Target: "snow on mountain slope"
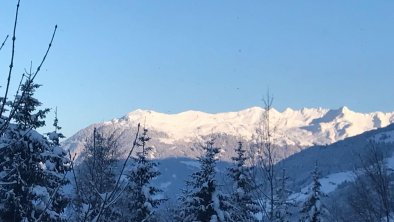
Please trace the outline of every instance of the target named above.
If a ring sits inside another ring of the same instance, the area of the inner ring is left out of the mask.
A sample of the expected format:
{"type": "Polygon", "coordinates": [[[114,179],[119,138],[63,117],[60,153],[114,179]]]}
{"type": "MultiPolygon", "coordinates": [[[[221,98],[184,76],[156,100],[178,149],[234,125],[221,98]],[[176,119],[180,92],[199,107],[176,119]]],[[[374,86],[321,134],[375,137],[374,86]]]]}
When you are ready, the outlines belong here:
{"type": "MultiPolygon", "coordinates": [[[[319,181],[321,185],[321,190],[324,194],[328,194],[334,191],[338,188],[338,186],[347,181],[350,182],[354,181],[354,173],[351,171],[345,171],[347,172],[342,172],[330,174],[320,179],[319,180],[319,181]]],[[[311,183],[304,187],[302,188],[300,192],[292,194],[289,198],[290,200],[294,200],[298,202],[305,201],[312,188],[313,184],[311,183]]]]}
{"type": "MultiPolygon", "coordinates": [[[[364,114],[351,111],[346,106],[336,110],[306,108],[299,110],[286,109],[285,111],[279,113],[276,109],[271,110],[272,125],[276,127],[277,131],[275,135],[280,138],[279,143],[288,145],[309,146],[315,144],[329,144],[348,137],[356,135],[369,130],[387,126],[394,121],[394,112],[390,113],[377,112],[364,114]]],[[[169,136],[160,140],[165,143],[171,144],[178,140],[190,141],[200,136],[204,136],[216,133],[222,133],[246,139],[250,139],[261,122],[261,117],[264,111],[261,107],[253,107],[237,112],[233,112],[212,114],[196,111],[189,111],[176,114],[165,114],[152,111],[138,110],[134,111],[119,119],[115,119],[105,124],[126,125],[135,125],[138,123],[144,123],[147,128],[166,133],[169,136]]]]}
{"type": "Polygon", "coordinates": [[[322,176],[319,180],[321,187],[321,191],[325,194],[329,194],[339,189],[344,189],[339,186],[346,182],[354,182],[356,176],[353,169],[359,167],[360,161],[359,155],[365,155],[367,151],[371,141],[375,142],[379,150],[381,150],[384,157],[384,161],[388,168],[394,170],[394,124],[387,127],[372,131],[366,132],[355,137],[349,138],[334,144],[324,147],[315,146],[294,155],[278,164],[278,168],[286,168],[293,181],[298,192],[293,193],[289,198],[296,201],[304,201],[312,188],[311,175],[310,175],[315,163],[318,162],[322,176]]]}
{"type": "Polygon", "coordinates": [[[293,190],[297,192],[292,197],[299,201],[304,197],[303,193],[309,189],[311,184],[311,174],[317,162],[321,178],[322,189],[326,194],[333,192],[344,182],[350,182],[354,180],[353,170],[361,166],[360,157],[367,155],[371,142],[375,142],[378,148],[382,153],[389,168],[394,168],[394,140],[390,137],[394,135],[394,123],[389,126],[365,132],[359,135],[347,138],[327,146],[317,145],[301,151],[281,161],[277,165],[278,169],[285,169],[287,174],[290,176],[293,190]]]}

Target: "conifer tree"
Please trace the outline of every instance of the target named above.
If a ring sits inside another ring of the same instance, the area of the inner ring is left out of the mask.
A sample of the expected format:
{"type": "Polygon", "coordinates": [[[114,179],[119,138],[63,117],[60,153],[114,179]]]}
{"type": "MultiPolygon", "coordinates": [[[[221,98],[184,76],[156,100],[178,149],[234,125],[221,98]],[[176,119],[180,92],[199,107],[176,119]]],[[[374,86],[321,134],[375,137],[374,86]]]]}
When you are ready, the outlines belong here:
{"type": "MultiPolygon", "coordinates": [[[[63,215],[63,211],[68,202],[64,188],[69,182],[65,176],[69,168],[69,160],[64,152],[58,145],[53,143],[46,137],[36,131],[40,127],[45,125],[44,118],[50,109],[40,109],[41,102],[34,97],[34,92],[41,86],[35,83],[35,79],[42,67],[50,50],[57,30],[56,25],[47,49],[41,61],[34,72],[30,71],[23,74],[14,97],[9,98],[13,75],[16,50],[16,38],[20,1],[18,0],[13,25],[11,53],[7,80],[4,85],[4,96],[0,97],[0,217],[0,221],[60,221],[63,215]]],[[[0,51],[8,39],[8,35],[0,47],[0,51]]]]}
{"type": "Polygon", "coordinates": [[[220,192],[219,187],[215,178],[216,173],[215,168],[217,160],[217,155],[219,152],[219,148],[215,147],[213,141],[209,141],[204,147],[205,154],[199,158],[199,160],[201,167],[199,171],[192,174],[192,178],[186,184],[187,188],[183,190],[183,194],[180,198],[181,205],[179,213],[176,218],[177,220],[186,222],[197,221],[201,222],[210,221],[214,222],[218,221],[222,222],[227,221],[232,221],[229,211],[231,210],[231,205],[225,195],[220,192]]]}
{"type": "Polygon", "coordinates": [[[64,151],[56,144],[50,142],[47,138],[35,131],[39,127],[46,125],[43,119],[49,110],[37,110],[41,103],[33,97],[34,91],[39,85],[34,84],[30,78],[27,78],[21,89],[24,93],[14,101],[17,107],[10,107],[16,110],[14,117],[15,123],[10,123],[1,137],[1,142],[2,146],[0,160],[2,167],[2,171],[0,174],[0,197],[3,204],[0,209],[0,217],[5,221],[33,221],[37,220],[52,221],[57,221],[61,219],[61,214],[68,202],[68,198],[59,192],[63,186],[70,182],[65,178],[65,174],[69,169],[69,161],[64,151]]]}
{"type": "Polygon", "coordinates": [[[287,182],[288,178],[286,175],[285,169],[283,169],[282,177],[279,180],[279,187],[277,191],[277,197],[275,213],[276,220],[274,221],[281,222],[289,222],[290,220],[291,215],[290,211],[290,207],[294,206],[294,203],[293,203],[288,199],[291,192],[291,191],[287,189],[287,182]]]}
{"type": "Polygon", "coordinates": [[[47,135],[49,139],[55,147],[56,146],[60,146],[60,139],[62,139],[66,137],[60,132],[59,131],[63,128],[61,127],[60,127],[58,123],[57,108],[55,108],[55,117],[53,125],[54,129],[54,131],[47,133],[47,135]]]}
{"type": "Polygon", "coordinates": [[[324,207],[321,202],[321,198],[323,197],[323,193],[321,191],[321,185],[319,181],[319,173],[317,163],[312,174],[313,179],[312,183],[312,187],[311,189],[308,197],[304,203],[301,212],[303,216],[301,221],[310,222],[319,222],[323,221],[324,207]]]}
{"type": "Polygon", "coordinates": [[[15,112],[14,118],[19,128],[25,130],[30,128],[35,129],[41,127],[45,125],[45,120],[46,114],[50,111],[48,108],[40,110],[36,109],[43,104],[33,97],[35,92],[41,85],[37,84],[32,81],[32,73],[27,73],[26,76],[26,81],[20,86],[20,90],[24,93],[21,95],[16,95],[14,106],[15,112]]]}
{"type": "Polygon", "coordinates": [[[255,214],[259,211],[259,207],[258,203],[254,200],[252,196],[252,192],[254,192],[253,182],[250,176],[250,173],[246,163],[247,158],[241,142],[239,142],[237,147],[235,151],[237,156],[231,158],[234,162],[233,168],[229,168],[229,175],[233,181],[233,193],[229,196],[231,196],[231,206],[232,204],[231,218],[235,221],[256,221],[255,214]]]}
{"type": "Polygon", "coordinates": [[[145,145],[150,139],[147,134],[148,130],[144,129],[143,134],[139,137],[138,146],[142,148],[142,151],[137,153],[137,157],[134,158],[132,169],[129,173],[128,178],[129,184],[126,188],[124,201],[126,204],[128,213],[125,214],[125,221],[154,221],[158,219],[155,216],[155,210],[165,199],[158,196],[162,191],[151,184],[153,179],[161,175],[157,168],[158,163],[153,161],[148,158],[148,155],[152,148],[145,145]]]}

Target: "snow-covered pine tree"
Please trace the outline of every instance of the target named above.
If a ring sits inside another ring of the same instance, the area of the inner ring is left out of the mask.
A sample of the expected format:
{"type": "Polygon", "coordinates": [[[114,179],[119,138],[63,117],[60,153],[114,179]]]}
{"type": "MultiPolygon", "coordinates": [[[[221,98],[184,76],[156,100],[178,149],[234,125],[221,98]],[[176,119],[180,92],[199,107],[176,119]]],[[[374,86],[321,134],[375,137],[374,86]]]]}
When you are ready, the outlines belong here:
{"type": "Polygon", "coordinates": [[[231,210],[231,205],[225,195],[223,195],[220,191],[215,178],[216,172],[215,168],[217,160],[217,155],[219,152],[219,148],[215,147],[213,141],[208,141],[205,147],[204,145],[205,154],[199,158],[200,166],[201,164],[200,170],[192,174],[191,180],[187,181],[185,190],[183,190],[183,194],[179,199],[181,203],[179,212],[176,216],[176,220],[186,222],[217,222],[232,221],[229,211],[231,210]]]}
{"type": "Polygon", "coordinates": [[[53,122],[54,131],[47,133],[47,135],[49,139],[52,143],[53,146],[60,146],[60,139],[62,139],[66,137],[60,132],[59,131],[63,128],[61,127],[60,127],[58,123],[57,108],[55,108],[55,115],[54,124],[53,122]]]}
{"type": "MultiPolygon", "coordinates": [[[[16,38],[16,33],[20,1],[18,0],[15,16],[12,36],[11,59],[9,66],[7,81],[4,85],[5,87],[4,96],[0,97],[0,217],[1,221],[60,221],[62,212],[68,201],[63,192],[61,192],[63,186],[69,183],[65,176],[69,168],[69,161],[64,151],[57,146],[54,146],[47,138],[36,131],[37,128],[45,125],[44,119],[49,109],[39,109],[41,103],[33,97],[36,89],[40,86],[33,81],[41,69],[51,48],[56,33],[57,27],[56,25],[47,49],[41,61],[35,71],[23,74],[17,90],[13,99],[8,98],[14,66],[16,38]]],[[[1,50],[8,37],[8,35],[0,48],[1,50]]]]}
{"type": "Polygon", "coordinates": [[[126,188],[125,193],[125,197],[123,200],[127,206],[127,213],[124,213],[125,221],[156,221],[155,210],[164,200],[160,195],[162,191],[151,184],[153,180],[161,174],[157,168],[158,163],[148,158],[148,155],[152,148],[145,145],[150,139],[147,134],[149,130],[144,129],[142,134],[138,140],[138,146],[142,148],[142,151],[137,153],[137,157],[133,158],[133,166],[127,177],[129,183],[126,188]]]}
{"type": "MultiPolygon", "coordinates": [[[[54,206],[60,206],[62,207],[56,210],[63,211],[65,207],[71,203],[72,199],[71,195],[72,191],[72,185],[67,177],[67,173],[69,173],[71,169],[71,160],[67,156],[67,152],[61,147],[60,143],[60,139],[65,138],[65,136],[59,131],[63,128],[59,126],[59,122],[57,114],[57,108],[55,108],[55,116],[53,124],[54,131],[47,133],[47,137],[50,143],[50,151],[57,154],[62,157],[62,159],[58,158],[52,158],[50,162],[56,162],[56,165],[64,165],[66,168],[66,172],[64,172],[65,179],[65,183],[59,187],[57,192],[54,194],[53,199],[54,206]]],[[[64,217],[66,218],[69,216],[65,214],[64,217]]]]}
{"type": "Polygon", "coordinates": [[[324,195],[321,190],[321,185],[319,181],[320,175],[317,163],[316,163],[314,171],[312,173],[312,179],[313,177],[312,186],[308,197],[305,201],[301,210],[302,217],[302,221],[307,222],[322,222],[323,220],[323,215],[325,211],[324,207],[321,202],[321,199],[324,195]]]}
{"type": "Polygon", "coordinates": [[[16,96],[15,100],[10,107],[11,112],[14,110],[13,122],[9,123],[0,139],[1,149],[0,161],[1,165],[0,180],[0,199],[1,197],[0,216],[3,221],[34,221],[38,220],[47,221],[60,221],[62,212],[68,202],[68,198],[60,192],[59,192],[63,186],[69,183],[65,176],[66,173],[69,169],[69,160],[66,156],[66,154],[59,146],[52,143],[45,137],[36,131],[37,128],[46,125],[44,119],[48,109],[40,110],[38,108],[41,104],[38,100],[33,97],[35,90],[40,86],[34,83],[29,73],[28,77],[21,86],[21,94],[16,96]]]}
{"type": "Polygon", "coordinates": [[[24,94],[20,95],[16,95],[14,106],[15,112],[14,118],[17,125],[20,129],[25,130],[30,128],[35,129],[41,127],[45,125],[45,120],[46,114],[50,111],[49,109],[37,110],[38,107],[42,105],[37,99],[33,97],[35,92],[41,85],[37,84],[32,81],[32,74],[26,74],[26,79],[22,85],[21,83],[20,90],[24,94]]]}
{"type": "Polygon", "coordinates": [[[231,214],[231,218],[235,221],[257,221],[255,214],[258,213],[260,207],[257,202],[253,198],[252,193],[254,192],[254,188],[252,179],[250,176],[249,168],[246,166],[246,162],[247,158],[245,154],[247,150],[243,149],[243,145],[240,141],[235,151],[237,156],[231,158],[234,162],[233,167],[229,168],[229,172],[228,175],[232,178],[233,182],[233,191],[230,198],[231,203],[232,207],[231,214]]]}
{"type": "Polygon", "coordinates": [[[282,172],[282,176],[279,180],[279,187],[277,190],[276,199],[275,217],[275,221],[278,222],[289,222],[290,220],[291,215],[290,208],[294,206],[295,205],[292,201],[288,199],[290,194],[291,194],[291,191],[287,189],[287,183],[288,177],[286,176],[286,172],[284,168],[282,172]]]}

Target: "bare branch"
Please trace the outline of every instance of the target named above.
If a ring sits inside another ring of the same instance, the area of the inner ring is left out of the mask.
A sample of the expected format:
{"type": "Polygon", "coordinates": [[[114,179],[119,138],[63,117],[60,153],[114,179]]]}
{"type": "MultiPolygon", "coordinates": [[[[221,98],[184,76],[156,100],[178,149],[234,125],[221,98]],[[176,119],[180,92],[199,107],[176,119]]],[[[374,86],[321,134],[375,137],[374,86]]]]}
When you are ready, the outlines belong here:
{"type": "Polygon", "coordinates": [[[40,64],[37,68],[32,78],[32,82],[36,76],[41,69],[42,65],[43,65],[50,50],[52,46],[53,41],[57,30],[57,25],[55,25],[55,27],[49,44],[45,54],[40,64]]]}
{"type": "Polygon", "coordinates": [[[5,39],[1,45],[0,47],[0,51],[1,51],[3,47],[5,44],[5,43],[7,40],[9,36],[8,34],[5,39]]]}
{"type": "Polygon", "coordinates": [[[7,84],[5,94],[0,110],[0,117],[2,116],[6,102],[10,84],[12,72],[14,60],[15,50],[16,31],[18,15],[19,12],[20,0],[18,0],[17,6],[16,9],[14,24],[13,30],[12,45],[11,61],[9,67],[9,71],[7,80],[7,84]]]}
{"type": "Polygon", "coordinates": [[[78,184],[75,171],[74,164],[75,159],[76,155],[74,153],[74,157],[72,157],[71,152],[69,149],[68,151],[71,167],[71,171],[72,171],[75,184],[78,196],[79,195],[80,195],[79,187],[78,184]]]}
{"type": "Polygon", "coordinates": [[[138,124],[137,128],[137,132],[136,132],[134,141],[133,142],[132,147],[130,150],[128,155],[123,164],[121,171],[119,175],[116,183],[115,186],[112,191],[108,197],[106,196],[105,200],[102,205],[98,215],[97,214],[96,221],[98,221],[101,217],[101,216],[105,209],[106,208],[110,206],[110,205],[106,203],[109,202],[112,204],[116,202],[112,201],[112,200],[115,196],[119,186],[121,178],[127,165],[128,160],[130,159],[133,151],[138,144],[137,142],[139,137],[140,128],[140,124],[138,124]]]}
{"type": "MultiPolygon", "coordinates": [[[[34,78],[36,77],[45,61],[48,54],[52,46],[53,41],[56,33],[57,27],[57,25],[56,24],[49,44],[45,54],[40,64],[37,68],[35,72],[32,77],[28,80],[28,86],[32,86],[30,85],[34,83],[33,82],[34,78]]],[[[5,122],[5,123],[2,124],[0,128],[0,134],[2,134],[8,125],[15,114],[16,110],[16,106],[17,108],[20,104],[20,103],[25,95],[26,94],[25,91],[22,91],[22,94],[20,99],[19,99],[17,104],[13,103],[11,112],[10,113],[5,122]]],[[[4,108],[5,103],[5,99],[4,97],[4,102],[2,105],[1,109],[3,110],[4,108]]],[[[0,118],[1,116],[3,111],[1,111],[0,114],[0,118]]]]}

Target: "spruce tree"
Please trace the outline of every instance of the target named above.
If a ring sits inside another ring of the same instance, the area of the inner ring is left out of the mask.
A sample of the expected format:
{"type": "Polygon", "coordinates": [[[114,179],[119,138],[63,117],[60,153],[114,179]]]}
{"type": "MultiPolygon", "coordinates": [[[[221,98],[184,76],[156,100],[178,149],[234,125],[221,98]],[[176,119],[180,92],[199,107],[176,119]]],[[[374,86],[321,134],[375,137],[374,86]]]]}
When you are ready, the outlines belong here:
{"type": "Polygon", "coordinates": [[[37,84],[32,81],[32,74],[26,74],[27,78],[26,80],[20,87],[21,92],[23,92],[22,95],[16,95],[14,105],[15,113],[14,118],[16,123],[19,128],[25,130],[30,128],[35,129],[41,127],[45,125],[45,120],[46,115],[50,110],[46,108],[41,110],[37,108],[42,105],[37,99],[33,97],[35,92],[41,85],[37,84]]]}
{"type": "Polygon", "coordinates": [[[231,206],[232,204],[231,218],[235,221],[257,221],[255,214],[259,211],[259,207],[257,202],[253,199],[252,194],[254,190],[252,179],[250,176],[249,168],[246,166],[246,162],[247,158],[245,154],[246,150],[244,150],[241,142],[240,141],[235,151],[237,156],[231,158],[234,162],[233,168],[229,168],[228,175],[232,178],[233,182],[233,191],[231,195],[231,206]]]}
{"type": "Polygon", "coordinates": [[[288,199],[291,193],[291,191],[287,189],[287,184],[288,176],[287,178],[285,169],[283,169],[282,176],[279,180],[279,187],[277,190],[276,198],[275,219],[276,222],[289,222],[291,217],[290,208],[294,206],[294,203],[290,200],[288,199]]]}
{"type": "Polygon", "coordinates": [[[317,164],[316,164],[313,172],[312,175],[313,180],[311,189],[308,197],[304,203],[301,212],[302,216],[303,214],[302,221],[309,222],[319,222],[323,221],[324,206],[322,205],[321,200],[324,194],[322,193],[321,189],[321,185],[319,181],[319,177],[320,177],[317,164]]]}
{"type": "Polygon", "coordinates": [[[45,124],[44,118],[49,109],[37,109],[41,104],[38,100],[33,97],[35,90],[40,86],[33,83],[30,75],[21,86],[22,94],[16,97],[10,109],[15,110],[14,121],[7,126],[3,134],[0,138],[2,145],[0,159],[1,166],[0,179],[0,196],[2,204],[0,208],[0,216],[3,221],[33,221],[37,220],[50,221],[57,221],[61,220],[61,214],[68,203],[68,199],[62,191],[62,187],[70,182],[65,178],[65,174],[69,169],[69,160],[66,156],[66,154],[58,145],[51,142],[45,137],[35,130],[45,124]]]}
{"type": "Polygon", "coordinates": [[[126,188],[124,201],[127,206],[127,212],[125,215],[125,221],[154,221],[158,219],[155,216],[155,209],[165,200],[159,196],[162,192],[162,191],[151,184],[153,179],[161,175],[157,168],[158,163],[148,158],[148,155],[152,148],[145,145],[150,139],[147,134],[148,130],[144,129],[143,133],[139,138],[138,146],[142,148],[142,151],[137,153],[137,157],[133,158],[133,166],[127,177],[129,184],[126,188]]]}
{"type": "Polygon", "coordinates": [[[53,146],[60,146],[60,139],[62,139],[66,137],[60,132],[59,131],[63,128],[61,127],[60,127],[58,122],[59,122],[57,114],[57,107],[55,110],[55,116],[53,125],[54,129],[54,131],[47,133],[47,135],[49,139],[52,143],[53,146]]]}
{"type": "MultiPolygon", "coordinates": [[[[45,125],[44,118],[50,109],[39,109],[41,102],[34,97],[35,90],[41,86],[33,81],[41,69],[51,48],[57,28],[56,25],[47,49],[41,61],[35,71],[23,74],[14,97],[8,98],[13,75],[16,44],[16,33],[20,1],[18,0],[16,10],[12,36],[11,59],[9,66],[7,80],[4,86],[4,96],[0,97],[0,217],[0,221],[61,221],[64,209],[68,202],[64,188],[69,182],[65,176],[69,168],[69,160],[66,156],[66,154],[58,145],[48,140],[48,138],[37,132],[36,129],[45,125]]],[[[0,48],[1,49],[8,37],[8,36],[0,48]]]]}
{"type": "Polygon", "coordinates": [[[176,218],[178,220],[187,222],[196,221],[203,222],[210,221],[214,222],[218,221],[222,222],[227,221],[232,221],[229,211],[231,210],[231,205],[228,201],[225,195],[220,192],[217,182],[215,178],[216,172],[215,168],[217,160],[217,155],[219,152],[219,148],[215,147],[213,141],[209,141],[204,147],[205,154],[198,159],[201,166],[200,170],[192,174],[191,179],[186,184],[187,188],[183,190],[183,194],[180,198],[181,205],[180,208],[179,213],[176,218]]]}

